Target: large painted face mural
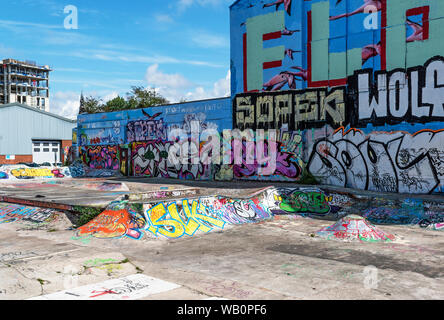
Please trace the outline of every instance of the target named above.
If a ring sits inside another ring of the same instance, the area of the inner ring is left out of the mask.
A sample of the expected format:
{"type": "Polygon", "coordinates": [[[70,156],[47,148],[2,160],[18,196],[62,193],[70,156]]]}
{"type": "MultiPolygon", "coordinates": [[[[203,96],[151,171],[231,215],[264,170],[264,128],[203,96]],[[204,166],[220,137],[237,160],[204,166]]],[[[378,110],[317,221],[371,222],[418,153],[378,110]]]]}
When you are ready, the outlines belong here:
{"type": "Polygon", "coordinates": [[[287,135],[298,134],[303,148],[298,157],[304,161],[304,168],[322,183],[378,191],[424,193],[443,192],[444,177],[444,45],[442,30],[444,26],[444,6],[441,0],[267,0],[260,1],[240,0],[231,5],[231,64],[233,111],[233,127],[241,129],[275,129],[287,135]]]}

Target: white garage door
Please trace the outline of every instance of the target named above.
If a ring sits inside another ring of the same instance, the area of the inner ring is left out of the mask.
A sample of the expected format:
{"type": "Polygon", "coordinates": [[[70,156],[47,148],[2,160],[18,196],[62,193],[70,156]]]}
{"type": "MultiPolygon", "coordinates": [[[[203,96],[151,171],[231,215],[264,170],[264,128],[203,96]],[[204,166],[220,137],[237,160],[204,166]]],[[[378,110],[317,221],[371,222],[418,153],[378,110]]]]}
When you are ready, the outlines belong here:
{"type": "Polygon", "coordinates": [[[51,164],[60,162],[60,142],[56,141],[33,141],[33,162],[39,164],[46,162],[51,163],[51,164]]]}

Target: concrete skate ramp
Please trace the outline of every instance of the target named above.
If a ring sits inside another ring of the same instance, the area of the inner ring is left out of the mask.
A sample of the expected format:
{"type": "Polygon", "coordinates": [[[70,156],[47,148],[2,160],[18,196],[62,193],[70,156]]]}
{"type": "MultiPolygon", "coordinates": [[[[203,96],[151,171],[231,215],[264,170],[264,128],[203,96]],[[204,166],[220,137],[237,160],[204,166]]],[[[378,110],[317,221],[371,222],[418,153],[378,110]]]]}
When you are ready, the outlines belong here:
{"type": "Polygon", "coordinates": [[[53,209],[21,205],[17,204],[3,203],[0,202],[0,225],[20,224],[19,228],[23,230],[48,229],[61,226],[63,230],[72,226],[71,221],[60,211],[53,209]]]}
{"type": "Polygon", "coordinates": [[[142,238],[144,234],[150,237],[172,238],[173,239],[192,236],[225,229],[233,225],[258,222],[272,218],[271,214],[258,198],[246,199],[235,199],[223,197],[202,197],[194,199],[185,199],[173,201],[144,203],[141,214],[135,210],[136,205],[126,202],[119,202],[111,203],[107,209],[87,224],[77,229],[77,238],[91,237],[106,239],[127,237],[138,240],[142,238]]]}
{"type": "Polygon", "coordinates": [[[44,183],[27,183],[23,185],[17,184],[0,185],[0,201],[25,205],[64,210],[71,210],[76,206],[82,206],[105,207],[111,202],[128,194],[128,191],[116,191],[125,189],[124,185],[119,185],[115,191],[103,191],[99,189],[103,187],[107,188],[109,185],[92,184],[90,188],[85,188],[65,185],[44,183]]]}
{"type": "Polygon", "coordinates": [[[49,166],[39,165],[34,163],[30,164],[4,165],[0,165],[0,182],[9,181],[50,180],[56,179],[57,180],[61,179],[84,178],[98,178],[123,177],[119,170],[103,169],[99,169],[91,168],[82,163],[77,162],[70,166],[49,166]]]}
{"type": "MultiPolygon", "coordinates": [[[[61,181],[22,182],[15,184],[0,184],[0,200],[17,204],[72,212],[79,207],[96,207],[104,213],[88,226],[82,229],[77,234],[78,238],[87,236],[103,239],[128,237],[134,239],[150,237],[171,239],[194,236],[210,232],[224,230],[234,225],[262,222],[277,215],[299,216],[336,222],[343,218],[356,213],[367,220],[356,219],[354,228],[348,221],[349,228],[359,230],[372,224],[418,225],[422,227],[434,227],[441,228],[444,221],[444,198],[436,197],[379,194],[376,199],[374,194],[348,189],[340,189],[323,186],[303,186],[291,184],[272,186],[266,186],[249,182],[240,182],[220,184],[216,182],[199,182],[169,183],[165,181],[148,182],[134,179],[129,181],[97,179],[73,179],[61,181]],[[127,210],[118,214],[113,211],[127,210]]],[[[364,237],[362,232],[357,234],[364,238],[377,239],[378,232],[367,230],[364,237]]],[[[340,222],[332,232],[340,236],[340,222]]]]}

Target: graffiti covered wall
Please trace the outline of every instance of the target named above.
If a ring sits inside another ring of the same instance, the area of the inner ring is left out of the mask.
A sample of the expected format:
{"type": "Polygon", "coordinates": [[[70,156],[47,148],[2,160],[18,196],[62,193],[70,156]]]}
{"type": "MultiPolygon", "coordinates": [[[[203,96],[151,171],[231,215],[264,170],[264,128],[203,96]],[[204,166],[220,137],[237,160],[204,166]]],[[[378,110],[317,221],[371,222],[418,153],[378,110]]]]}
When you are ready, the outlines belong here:
{"type": "Polygon", "coordinates": [[[97,114],[79,115],[77,133],[81,159],[88,167],[96,169],[104,169],[119,170],[132,176],[211,180],[218,171],[211,163],[204,162],[201,155],[214,134],[219,136],[223,130],[232,128],[231,105],[230,98],[197,101],[149,108],[97,114]],[[181,161],[172,161],[170,157],[177,158],[185,154],[190,160],[185,163],[181,161]],[[198,161],[191,161],[195,156],[198,161]],[[175,145],[178,141],[179,146],[175,145]]]}
{"type": "Polygon", "coordinates": [[[440,31],[444,24],[444,8],[440,0],[323,0],[254,1],[238,0],[231,7],[231,85],[233,105],[233,128],[243,130],[274,129],[279,131],[281,148],[294,147],[294,140],[282,137],[296,137],[300,147],[287,159],[299,161],[302,171],[306,170],[316,177],[321,183],[377,191],[422,193],[443,192],[444,180],[444,42],[440,31]]]}
{"type": "Polygon", "coordinates": [[[418,193],[443,193],[444,187],[444,45],[440,31],[444,24],[444,8],[439,0],[268,0],[256,1],[238,0],[230,7],[231,39],[231,98],[189,102],[157,107],[91,115],[80,115],[78,119],[77,138],[82,159],[91,168],[117,170],[131,176],[210,180],[241,180],[302,181],[311,174],[322,184],[376,191],[418,193]],[[211,161],[216,154],[211,148],[214,142],[221,146],[219,154],[223,161],[211,161]],[[173,162],[172,158],[187,154],[188,162],[173,162]],[[265,165],[272,156],[276,160],[273,168],[265,165]],[[262,129],[265,133],[264,143],[257,135],[262,129]]]}
{"type": "Polygon", "coordinates": [[[81,158],[86,165],[91,168],[98,169],[102,169],[119,170],[120,164],[120,149],[118,145],[111,145],[109,146],[89,146],[81,147],[80,152],[81,158]]]}

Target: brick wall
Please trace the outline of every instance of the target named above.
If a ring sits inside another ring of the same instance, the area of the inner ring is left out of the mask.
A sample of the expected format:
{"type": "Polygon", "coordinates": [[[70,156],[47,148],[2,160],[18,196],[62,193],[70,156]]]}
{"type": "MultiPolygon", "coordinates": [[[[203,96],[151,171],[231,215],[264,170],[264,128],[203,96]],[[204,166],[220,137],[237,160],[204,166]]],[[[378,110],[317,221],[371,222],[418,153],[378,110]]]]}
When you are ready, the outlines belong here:
{"type": "Polygon", "coordinates": [[[61,162],[64,163],[65,159],[65,152],[64,152],[66,147],[68,147],[72,146],[72,140],[62,140],[61,145],[61,162]]]}
{"type": "Polygon", "coordinates": [[[6,156],[4,155],[0,155],[0,165],[5,164],[17,164],[21,162],[26,163],[30,163],[34,160],[33,159],[32,155],[15,155],[15,159],[13,160],[6,160],[6,156]]]}

